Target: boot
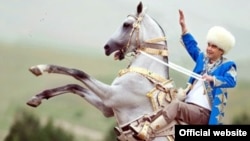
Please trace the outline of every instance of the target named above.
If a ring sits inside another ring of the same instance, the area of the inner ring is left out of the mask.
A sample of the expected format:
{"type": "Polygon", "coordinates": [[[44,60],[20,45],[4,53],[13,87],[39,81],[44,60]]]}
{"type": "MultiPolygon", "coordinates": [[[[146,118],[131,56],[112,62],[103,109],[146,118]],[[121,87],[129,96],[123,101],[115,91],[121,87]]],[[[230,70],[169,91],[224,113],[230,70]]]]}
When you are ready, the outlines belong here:
{"type": "Polygon", "coordinates": [[[162,114],[162,110],[160,110],[154,114],[150,116],[144,116],[143,119],[144,122],[141,123],[137,125],[133,124],[130,125],[130,129],[134,132],[136,137],[142,140],[144,140],[146,141],[150,139],[150,137],[154,137],[154,133],[155,133],[160,130],[167,126],[168,122],[167,122],[162,114]]]}

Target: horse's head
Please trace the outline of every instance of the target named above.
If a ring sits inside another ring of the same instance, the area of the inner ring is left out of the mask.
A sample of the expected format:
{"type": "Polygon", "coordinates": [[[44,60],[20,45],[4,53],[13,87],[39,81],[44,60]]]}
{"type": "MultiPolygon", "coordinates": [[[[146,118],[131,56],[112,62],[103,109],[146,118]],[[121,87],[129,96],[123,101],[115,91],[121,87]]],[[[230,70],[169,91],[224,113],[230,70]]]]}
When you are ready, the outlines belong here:
{"type": "Polygon", "coordinates": [[[120,60],[124,59],[126,54],[133,52],[140,48],[143,43],[147,40],[157,37],[161,36],[165,36],[163,31],[156,21],[146,14],[146,8],[144,8],[142,2],[140,2],[137,7],[137,9],[135,13],[127,16],[123,23],[110,38],[104,47],[105,51],[105,54],[108,56],[113,53],[115,52],[114,56],[115,60],[120,60]]]}

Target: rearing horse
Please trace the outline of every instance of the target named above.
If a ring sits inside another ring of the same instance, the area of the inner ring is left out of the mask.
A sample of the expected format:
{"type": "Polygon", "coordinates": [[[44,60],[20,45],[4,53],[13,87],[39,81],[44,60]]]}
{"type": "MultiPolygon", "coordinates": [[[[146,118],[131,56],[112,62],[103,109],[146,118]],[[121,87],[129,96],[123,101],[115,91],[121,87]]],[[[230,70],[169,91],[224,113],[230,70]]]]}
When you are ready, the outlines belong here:
{"type": "Polygon", "coordinates": [[[167,62],[168,60],[167,44],[164,32],[158,23],[154,19],[147,15],[142,3],[140,2],[135,13],[128,15],[123,23],[111,37],[104,46],[105,54],[108,56],[114,53],[114,59],[123,60],[127,54],[133,55],[133,58],[129,65],[124,69],[120,71],[118,76],[113,81],[111,85],[106,84],[90,76],[85,72],[80,70],[68,68],[60,66],[46,64],[33,66],[29,69],[34,75],[39,76],[44,72],[62,74],[71,76],[83,83],[86,87],[83,87],[77,84],[69,84],[59,87],[45,90],[33,97],[26,103],[29,105],[35,107],[39,105],[43,99],[48,99],[52,97],[70,92],[78,95],[97,108],[107,117],[115,117],[117,122],[117,127],[115,128],[118,133],[117,138],[122,141],[135,141],[139,140],[156,141],[170,141],[174,135],[170,136],[165,131],[161,130],[161,132],[153,135],[145,135],[139,134],[131,125],[132,123],[134,127],[143,125],[145,121],[145,117],[149,117],[163,106],[166,101],[171,100],[170,91],[173,87],[172,81],[169,78],[169,71],[168,67],[161,64],[140,53],[141,50],[151,55],[160,60],[167,62]]]}

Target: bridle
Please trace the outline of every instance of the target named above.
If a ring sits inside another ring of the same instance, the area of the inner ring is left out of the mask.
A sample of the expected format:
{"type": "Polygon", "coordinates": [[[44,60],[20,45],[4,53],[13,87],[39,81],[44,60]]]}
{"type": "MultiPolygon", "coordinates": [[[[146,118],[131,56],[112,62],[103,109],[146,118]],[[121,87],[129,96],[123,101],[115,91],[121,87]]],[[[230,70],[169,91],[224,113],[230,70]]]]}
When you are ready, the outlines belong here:
{"type": "Polygon", "coordinates": [[[126,50],[130,47],[133,35],[134,34],[136,34],[135,38],[136,42],[136,47],[134,51],[136,55],[139,52],[136,50],[141,50],[150,54],[165,56],[168,56],[167,47],[167,46],[162,44],[158,44],[158,42],[165,41],[166,41],[166,37],[165,36],[161,37],[159,37],[151,39],[141,42],[139,40],[139,35],[140,31],[141,23],[145,15],[145,9],[137,16],[130,14],[129,13],[128,17],[132,17],[136,20],[134,21],[132,29],[129,35],[129,39],[125,47],[119,50],[124,54],[126,50]],[[162,49],[156,49],[160,47],[162,49]]]}

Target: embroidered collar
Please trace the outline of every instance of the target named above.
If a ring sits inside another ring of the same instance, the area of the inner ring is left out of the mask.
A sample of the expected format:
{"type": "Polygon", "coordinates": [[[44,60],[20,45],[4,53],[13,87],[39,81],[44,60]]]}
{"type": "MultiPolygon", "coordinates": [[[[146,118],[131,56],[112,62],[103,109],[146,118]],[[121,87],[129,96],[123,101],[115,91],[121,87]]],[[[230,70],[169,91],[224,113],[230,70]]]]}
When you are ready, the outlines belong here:
{"type": "Polygon", "coordinates": [[[215,69],[216,67],[217,69],[217,65],[218,66],[222,63],[223,59],[222,57],[213,63],[211,64],[209,61],[209,57],[208,59],[206,56],[205,61],[203,68],[203,73],[211,74],[215,69]]]}

